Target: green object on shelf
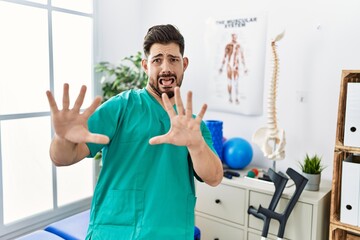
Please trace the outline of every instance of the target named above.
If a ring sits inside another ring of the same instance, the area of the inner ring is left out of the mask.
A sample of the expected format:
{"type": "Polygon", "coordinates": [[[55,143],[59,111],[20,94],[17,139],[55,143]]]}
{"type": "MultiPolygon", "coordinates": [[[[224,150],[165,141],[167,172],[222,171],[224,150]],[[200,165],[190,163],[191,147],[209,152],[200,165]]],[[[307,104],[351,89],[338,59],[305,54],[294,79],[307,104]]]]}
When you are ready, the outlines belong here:
{"type": "Polygon", "coordinates": [[[247,176],[251,178],[254,178],[256,175],[254,171],[250,170],[249,172],[248,170],[247,176]]]}

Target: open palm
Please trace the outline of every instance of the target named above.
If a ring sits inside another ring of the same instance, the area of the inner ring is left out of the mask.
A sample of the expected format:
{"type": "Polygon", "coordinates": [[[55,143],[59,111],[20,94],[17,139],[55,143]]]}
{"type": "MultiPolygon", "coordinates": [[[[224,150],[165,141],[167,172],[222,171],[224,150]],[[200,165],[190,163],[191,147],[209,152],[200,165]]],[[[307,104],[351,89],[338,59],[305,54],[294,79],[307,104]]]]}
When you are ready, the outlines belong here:
{"type": "Polygon", "coordinates": [[[195,119],[193,118],[192,111],[192,92],[188,92],[187,97],[186,110],[184,107],[180,94],[180,90],[177,86],[175,89],[175,102],[177,109],[177,114],[175,111],[167,95],[163,93],[162,98],[165,109],[170,117],[171,125],[170,129],[166,134],[154,137],[149,140],[150,144],[157,144],[168,143],[179,146],[186,146],[188,147],[198,143],[202,140],[202,135],[200,130],[200,126],[203,117],[206,111],[207,105],[205,104],[203,105],[201,110],[195,119]]]}
{"type": "Polygon", "coordinates": [[[69,95],[69,85],[64,83],[63,100],[63,109],[59,110],[56,102],[51,92],[49,91],[46,92],[50,107],[53,126],[56,135],[69,141],[75,143],[79,143],[90,142],[104,144],[109,142],[109,138],[103,135],[90,133],[88,129],[87,122],[90,116],[101,103],[101,98],[99,97],[94,100],[90,107],[86,109],[83,113],[80,113],[80,109],[83,103],[86,91],[86,86],[82,86],[73,108],[69,109],[70,102],[69,95]]]}

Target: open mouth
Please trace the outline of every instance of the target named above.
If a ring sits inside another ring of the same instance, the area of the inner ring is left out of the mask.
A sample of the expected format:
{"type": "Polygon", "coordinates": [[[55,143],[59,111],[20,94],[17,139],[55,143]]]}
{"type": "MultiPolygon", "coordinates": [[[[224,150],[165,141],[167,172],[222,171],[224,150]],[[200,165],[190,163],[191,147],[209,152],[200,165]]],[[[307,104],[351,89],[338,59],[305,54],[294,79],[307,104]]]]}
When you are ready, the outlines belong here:
{"type": "Polygon", "coordinates": [[[163,78],[159,78],[159,83],[164,86],[170,86],[175,82],[175,78],[173,77],[161,77],[163,78]]]}

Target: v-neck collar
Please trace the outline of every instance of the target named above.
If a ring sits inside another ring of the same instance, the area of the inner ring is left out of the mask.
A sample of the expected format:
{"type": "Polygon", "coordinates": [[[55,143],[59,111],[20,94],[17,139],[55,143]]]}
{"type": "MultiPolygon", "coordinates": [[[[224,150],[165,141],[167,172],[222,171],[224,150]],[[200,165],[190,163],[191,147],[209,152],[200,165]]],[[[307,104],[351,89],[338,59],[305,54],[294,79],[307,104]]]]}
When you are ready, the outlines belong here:
{"type": "MultiPolygon", "coordinates": [[[[160,107],[167,115],[167,113],[165,109],[155,97],[145,88],[142,89],[144,89],[146,93],[153,102],[155,102],[158,107],[160,107]]],[[[177,114],[177,111],[176,104],[173,104],[173,107],[175,110],[177,114]]]]}

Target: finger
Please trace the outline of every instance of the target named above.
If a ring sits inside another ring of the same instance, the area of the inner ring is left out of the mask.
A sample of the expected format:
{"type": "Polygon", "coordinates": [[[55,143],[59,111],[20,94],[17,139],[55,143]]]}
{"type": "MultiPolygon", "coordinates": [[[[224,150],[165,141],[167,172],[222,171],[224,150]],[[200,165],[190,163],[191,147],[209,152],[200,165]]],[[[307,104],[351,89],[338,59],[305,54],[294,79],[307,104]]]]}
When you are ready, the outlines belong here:
{"type": "Polygon", "coordinates": [[[192,118],[192,93],[190,90],[187,94],[187,98],[186,111],[186,117],[188,118],[192,118]]]}
{"type": "Polygon", "coordinates": [[[99,134],[95,134],[89,133],[86,138],[85,141],[87,142],[99,144],[107,144],[109,141],[109,137],[105,135],[99,134]]]}
{"type": "Polygon", "coordinates": [[[154,137],[149,140],[149,144],[154,145],[165,143],[166,143],[166,135],[162,135],[154,137]]]}
{"type": "Polygon", "coordinates": [[[101,103],[102,99],[99,95],[98,97],[96,97],[90,106],[83,112],[83,116],[88,117],[92,114],[101,103]]]}
{"type": "Polygon", "coordinates": [[[69,84],[65,83],[63,87],[63,109],[69,109],[70,98],[69,97],[69,84]]]}
{"type": "Polygon", "coordinates": [[[204,104],[201,109],[196,118],[198,121],[201,121],[203,118],[207,109],[207,104],[204,104]]]}
{"type": "Polygon", "coordinates": [[[178,114],[179,115],[184,115],[184,106],[181,98],[180,89],[181,88],[177,87],[175,89],[175,102],[178,114]]]}
{"type": "Polygon", "coordinates": [[[51,112],[53,112],[53,113],[58,111],[58,108],[55,100],[51,92],[50,91],[46,91],[46,93],[48,100],[51,112]]]}
{"type": "Polygon", "coordinates": [[[168,94],[163,93],[162,95],[162,99],[164,106],[164,107],[168,114],[171,119],[173,117],[176,116],[176,113],[167,95],[168,94]]]}
{"type": "Polygon", "coordinates": [[[80,111],[80,109],[83,103],[85,97],[86,91],[87,90],[86,86],[83,85],[80,90],[80,92],[75,102],[74,106],[74,110],[80,111]]]}

